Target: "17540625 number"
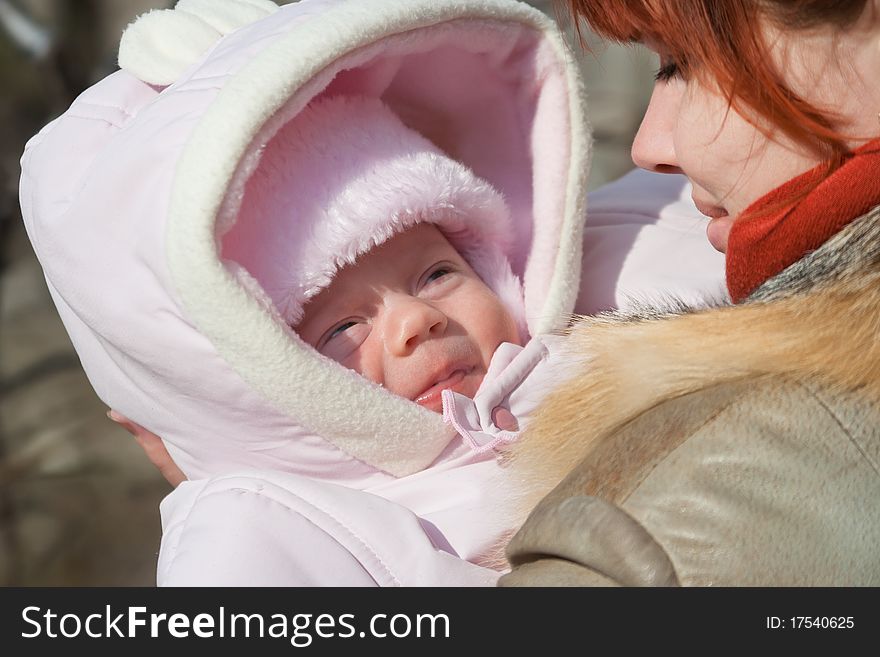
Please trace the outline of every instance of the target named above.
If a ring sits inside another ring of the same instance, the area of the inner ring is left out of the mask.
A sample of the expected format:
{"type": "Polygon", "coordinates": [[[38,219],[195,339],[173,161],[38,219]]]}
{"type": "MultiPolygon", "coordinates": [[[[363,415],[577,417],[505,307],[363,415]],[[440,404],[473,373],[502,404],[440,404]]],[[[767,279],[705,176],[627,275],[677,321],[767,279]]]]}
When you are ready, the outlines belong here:
{"type": "Polygon", "coordinates": [[[776,616],[768,616],[766,619],[766,629],[850,629],[854,628],[854,617],[850,616],[795,616],[784,618],[776,616]]]}

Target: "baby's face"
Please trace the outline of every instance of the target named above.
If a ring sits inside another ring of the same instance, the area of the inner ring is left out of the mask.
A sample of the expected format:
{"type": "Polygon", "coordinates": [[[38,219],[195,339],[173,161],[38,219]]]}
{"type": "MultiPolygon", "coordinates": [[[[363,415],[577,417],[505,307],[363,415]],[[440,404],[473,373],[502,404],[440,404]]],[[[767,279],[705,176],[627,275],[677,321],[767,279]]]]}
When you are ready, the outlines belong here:
{"type": "Polygon", "coordinates": [[[325,355],[399,395],[439,413],[442,409],[441,390],[450,389],[472,397],[483,380],[493,353],[502,342],[519,343],[517,325],[497,296],[487,287],[436,227],[430,224],[420,224],[393,237],[359,258],[355,264],[341,269],[330,284],[305,305],[303,318],[296,329],[301,338],[325,355]]]}

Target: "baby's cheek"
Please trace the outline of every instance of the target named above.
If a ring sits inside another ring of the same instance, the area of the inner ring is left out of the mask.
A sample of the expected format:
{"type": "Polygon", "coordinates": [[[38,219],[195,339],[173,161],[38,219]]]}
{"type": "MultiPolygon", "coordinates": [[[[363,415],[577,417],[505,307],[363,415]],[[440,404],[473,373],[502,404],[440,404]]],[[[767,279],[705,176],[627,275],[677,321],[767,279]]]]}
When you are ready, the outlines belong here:
{"type": "Polygon", "coordinates": [[[346,367],[356,372],[365,378],[377,384],[384,385],[385,379],[385,374],[382,363],[381,354],[377,354],[368,341],[362,344],[357,348],[349,353],[340,363],[346,367]]]}
{"type": "Polygon", "coordinates": [[[511,316],[493,294],[483,305],[474,312],[473,322],[466,326],[471,339],[478,344],[485,365],[487,366],[498,346],[504,342],[519,343],[519,332],[511,316]]]}
{"type": "Polygon", "coordinates": [[[502,342],[507,342],[520,345],[521,341],[518,325],[509,311],[496,297],[497,307],[495,317],[496,324],[493,332],[498,338],[498,345],[502,342]]]}

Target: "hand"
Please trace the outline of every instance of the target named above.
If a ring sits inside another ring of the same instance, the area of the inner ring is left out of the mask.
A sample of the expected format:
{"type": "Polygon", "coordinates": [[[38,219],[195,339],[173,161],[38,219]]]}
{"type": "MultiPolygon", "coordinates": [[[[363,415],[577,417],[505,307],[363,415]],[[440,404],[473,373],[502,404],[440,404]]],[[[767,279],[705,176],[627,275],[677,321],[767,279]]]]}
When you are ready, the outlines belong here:
{"type": "Polygon", "coordinates": [[[107,412],[107,417],[121,426],[134,436],[150,461],[174,488],[187,479],[183,472],[175,464],[159,436],[149,431],[113,410],[107,412]]]}

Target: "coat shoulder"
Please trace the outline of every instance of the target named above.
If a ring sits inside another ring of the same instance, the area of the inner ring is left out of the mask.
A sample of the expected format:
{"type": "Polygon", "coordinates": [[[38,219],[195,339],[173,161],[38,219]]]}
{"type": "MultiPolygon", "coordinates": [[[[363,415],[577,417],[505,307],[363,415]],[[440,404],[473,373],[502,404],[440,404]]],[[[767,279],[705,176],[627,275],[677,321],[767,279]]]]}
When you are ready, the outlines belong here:
{"type": "Polygon", "coordinates": [[[608,453],[592,452],[536,509],[511,547],[511,562],[529,561],[532,572],[538,569],[530,555],[546,537],[528,538],[537,526],[549,527],[548,518],[555,519],[553,545],[560,545],[558,526],[579,527],[604,506],[613,505],[622,517],[629,518],[650,541],[652,549],[637,551],[609,539],[615,532],[577,533],[581,542],[572,560],[621,584],[633,584],[632,573],[655,572],[666,556],[678,583],[689,585],[880,585],[880,570],[874,547],[880,539],[880,510],[863,502],[880,496],[880,480],[876,459],[880,413],[872,402],[856,393],[835,393],[825,388],[773,377],[706,389],[660,404],[616,432],[607,442],[608,453]],[[620,558],[623,553],[636,554],[643,564],[620,558]],[[603,505],[584,504],[584,499],[602,500],[603,505]]]}
{"type": "Polygon", "coordinates": [[[880,497],[880,482],[875,459],[864,449],[871,445],[876,453],[880,415],[876,406],[856,393],[840,394],[794,382],[767,381],[748,390],[717,412],[673,450],[631,492],[621,506],[641,521],[648,532],[667,550],[682,583],[698,585],[880,585],[880,563],[876,558],[876,546],[880,540],[880,508],[863,502],[880,497]]]}

